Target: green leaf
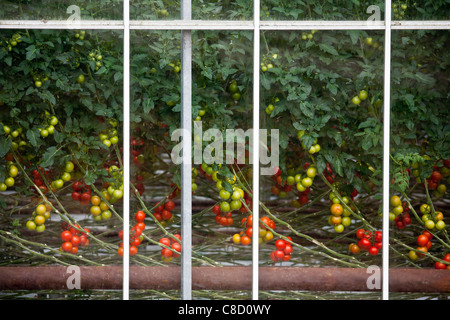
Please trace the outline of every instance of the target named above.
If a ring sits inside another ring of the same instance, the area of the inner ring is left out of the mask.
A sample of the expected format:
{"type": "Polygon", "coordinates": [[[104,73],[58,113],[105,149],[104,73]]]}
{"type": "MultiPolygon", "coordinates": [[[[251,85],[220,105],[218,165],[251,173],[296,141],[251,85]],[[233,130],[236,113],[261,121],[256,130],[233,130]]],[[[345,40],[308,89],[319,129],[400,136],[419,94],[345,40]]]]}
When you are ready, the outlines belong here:
{"type": "Polygon", "coordinates": [[[40,136],[38,132],[31,129],[30,129],[26,131],[26,136],[28,140],[33,147],[37,147],[40,141],[41,141],[40,136]]]}
{"type": "Polygon", "coordinates": [[[46,152],[42,155],[42,160],[40,164],[44,169],[53,165],[56,157],[63,152],[55,146],[51,146],[53,147],[49,147],[46,152]]]}
{"type": "Polygon", "coordinates": [[[11,148],[12,144],[12,140],[4,136],[0,136],[0,157],[3,157],[8,153],[11,148]]]}

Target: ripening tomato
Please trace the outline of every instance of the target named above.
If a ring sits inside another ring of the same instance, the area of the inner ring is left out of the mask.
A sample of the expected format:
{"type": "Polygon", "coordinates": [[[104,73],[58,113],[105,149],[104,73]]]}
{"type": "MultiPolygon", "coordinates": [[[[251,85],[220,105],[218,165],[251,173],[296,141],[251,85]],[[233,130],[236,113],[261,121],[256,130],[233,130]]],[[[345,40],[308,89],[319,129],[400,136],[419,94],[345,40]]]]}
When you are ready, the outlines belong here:
{"type": "Polygon", "coordinates": [[[246,235],[245,235],[241,237],[240,242],[243,245],[249,245],[251,242],[251,238],[246,235]]]}

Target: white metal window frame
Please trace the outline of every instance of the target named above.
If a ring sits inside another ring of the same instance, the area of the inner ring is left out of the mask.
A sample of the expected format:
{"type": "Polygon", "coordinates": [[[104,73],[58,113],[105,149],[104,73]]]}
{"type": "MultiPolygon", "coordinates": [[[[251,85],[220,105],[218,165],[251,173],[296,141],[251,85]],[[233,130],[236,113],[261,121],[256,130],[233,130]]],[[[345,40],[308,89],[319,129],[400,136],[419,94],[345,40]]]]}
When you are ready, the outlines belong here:
{"type": "MultiPolygon", "coordinates": [[[[180,30],[182,34],[181,58],[182,74],[181,120],[182,128],[187,132],[192,133],[192,45],[191,30],[250,30],[254,31],[253,56],[253,69],[259,71],[260,57],[260,30],[266,30],[385,30],[384,57],[384,97],[390,97],[391,67],[391,30],[450,30],[450,20],[414,21],[391,21],[391,0],[385,0],[385,16],[383,21],[325,21],[321,20],[295,21],[272,21],[260,20],[260,0],[253,0],[253,20],[238,21],[192,20],[191,0],[181,0],[181,20],[130,20],[129,0],[123,0],[123,20],[80,20],[75,25],[62,20],[0,20],[0,29],[53,29],[124,30],[123,101],[123,130],[124,176],[129,178],[130,168],[130,43],[130,30],[180,30]]],[[[181,192],[181,234],[182,238],[181,285],[181,300],[192,300],[192,195],[191,150],[192,142],[187,138],[183,142],[183,155],[181,192]]],[[[390,99],[384,99],[383,158],[383,225],[382,280],[382,300],[389,300],[389,189],[390,99]]],[[[253,232],[252,245],[252,298],[257,301],[259,289],[259,247],[258,234],[253,232]]],[[[259,72],[253,72],[253,141],[259,141],[259,123],[260,85],[259,72]]],[[[129,235],[130,194],[130,179],[124,179],[123,236],[126,240],[129,235]]],[[[129,300],[129,243],[124,240],[123,269],[123,300],[129,300]]],[[[253,222],[259,223],[259,175],[255,174],[253,178],[253,197],[258,200],[253,202],[253,222]]],[[[253,145],[253,171],[259,173],[259,143],[253,145]]]]}

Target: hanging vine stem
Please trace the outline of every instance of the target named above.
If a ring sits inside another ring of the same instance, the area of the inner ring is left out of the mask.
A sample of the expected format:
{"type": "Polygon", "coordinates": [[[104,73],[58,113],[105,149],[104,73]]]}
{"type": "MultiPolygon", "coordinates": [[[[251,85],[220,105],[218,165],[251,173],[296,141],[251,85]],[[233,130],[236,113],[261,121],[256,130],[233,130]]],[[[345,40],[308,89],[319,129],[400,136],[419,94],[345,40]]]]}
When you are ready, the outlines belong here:
{"type": "MultiPolygon", "coordinates": [[[[425,226],[425,224],[424,222],[419,216],[415,210],[410,202],[408,197],[405,192],[402,192],[402,194],[406,203],[418,222],[423,226],[425,226]]],[[[434,233],[432,231],[428,230],[433,236],[433,237],[437,239],[441,244],[450,249],[450,240],[446,229],[443,229],[443,233],[447,241],[447,242],[444,241],[434,233]]]]}
{"type": "Polygon", "coordinates": [[[341,254],[329,248],[322,243],[311,237],[297,231],[289,224],[281,220],[274,216],[271,212],[264,204],[260,202],[260,205],[267,214],[275,221],[279,224],[286,226],[287,228],[297,236],[301,237],[309,241],[328,252],[340,258],[344,258],[355,261],[354,263],[346,262],[339,259],[331,256],[323,252],[313,250],[302,246],[290,240],[286,237],[278,233],[272,229],[266,224],[260,220],[261,223],[275,235],[306,251],[318,254],[322,256],[343,264],[348,266],[367,267],[367,265],[362,263],[358,261],[353,257],[347,255],[341,254]]]}
{"type": "Polygon", "coordinates": [[[88,259],[84,258],[81,256],[63,252],[52,248],[47,245],[22,239],[16,236],[11,233],[0,230],[1,235],[0,236],[3,239],[8,242],[14,243],[16,245],[28,251],[33,255],[65,265],[71,265],[58,259],[54,256],[48,255],[41,253],[35,251],[23,245],[25,244],[42,248],[51,252],[72,258],[93,265],[97,266],[101,266],[102,264],[97,263],[88,259]],[[15,240],[4,236],[4,234],[15,239],[15,240]]]}
{"type": "MultiPolygon", "coordinates": [[[[48,189],[51,193],[60,208],[63,212],[62,214],[53,204],[53,203],[48,200],[46,195],[42,193],[42,192],[34,183],[28,175],[16,157],[17,156],[13,153],[14,158],[17,164],[27,180],[31,183],[40,195],[43,200],[45,204],[49,205],[63,221],[67,222],[71,227],[81,232],[86,232],[82,227],[75,223],[76,221],[65,209],[63,205],[60,202],[57,197],[51,189],[52,188],[48,188],[48,182],[44,176],[40,173],[42,178],[48,189]]],[[[90,233],[89,234],[90,238],[94,239],[100,246],[109,251],[112,252],[113,249],[109,246],[111,245],[102,241],[90,233]]],[[[117,248],[114,249],[117,250],[117,248]]]]}
{"type": "MultiPolygon", "coordinates": [[[[311,237],[297,231],[288,223],[275,217],[267,207],[261,202],[259,204],[268,215],[274,220],[278,223],[285,226],[296,235],[300,237],[304,238],[318,246],[324,249],[330,253],[338,257],[343,258],[350,259],[356,263],[345,262],[337,258],[332,257],[322,252],[318,252],[312,249],[307,248],[300,245],[291,241],[284,236],[276,232],[267,225],[260,219],[260,222],[269,230],[274,234],[296,246],[306,251],[316,253],[320,255],[330,259],[344,264],[350,266],[367,267],[367,265],[360,262],[353,257],[347,255],[341,254],[329,248],[322,243],[311,237]]],[[[251,195],[246,187],[237,179],[240,186],[245,189],[245,191],[251,195]]],[[[251,213],[250,209],[242,199],[241,201],[248,211],[251,213]]],[[[234,168],[233,171],[235,173],[234,168]]]]}
{"type": "Polygon", "coordinates": [[[344,202],[339,193],[327,180],[324,176],[323,173],[319,173],[319,175],[327,186],[328,186],[339,200],[342,206],[346,209],[355,217],[363,222],[364,226],[373,231],[374,231],[378,230],[374,227],[360,214],[361,212],[352,200],[352,205],[354,205],[357,212],[357,213],[354,211],[344,202]]]}

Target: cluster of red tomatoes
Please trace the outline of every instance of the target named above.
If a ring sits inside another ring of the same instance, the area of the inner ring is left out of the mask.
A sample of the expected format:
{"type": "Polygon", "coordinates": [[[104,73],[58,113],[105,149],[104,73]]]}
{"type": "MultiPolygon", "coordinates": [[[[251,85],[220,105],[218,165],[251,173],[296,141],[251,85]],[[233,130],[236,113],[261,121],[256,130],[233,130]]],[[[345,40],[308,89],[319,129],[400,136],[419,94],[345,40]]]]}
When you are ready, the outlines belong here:
{"type": "Polygon", "coordinates": [[[78,249],[80,246],[87,247],[89,243],[88,235],[90,231],[87,227],[82,229],[79,225],[72,226],[65,222],[61,224],[63,230],[60,235],[63,242],[59,250],[77,255],[78,249]]]}
{"type": "Polygon", "coordinates": [[[382,232],[378,231],[372,232],[361,228],[356,231],[356,236],[359,240],[357,244],[354,243],[350,244],[349,249],[351,252],[356,254],[363,250],[368,251],[369,254],[374,256],[378,255],[379,251],[382,247],[382,232]]]}
{"type": "Polygon", "coordinates": [[[73,190],[72,195],[72,199],[76,201],[78,201],[84,206],[89,205],[91,198],[92,192],[91,188],[84,183],[79,181],[75,181],[72,185],[73,190]]]}
{"type": "Polygon", "coordinates": [[[292,243],[288,242],[293,240],[289,237],[286,238],[290,241],[288,241],[287,241],[283,239],[279,239],[275,241],[275,246],[276,250],[272,251],[270,255],[271,259],[275,262],[282,261],[289,261],[291,256],[292,251],[293,253],[293,248],[291,244],[292,243]]]}
{"type": "MultiPolygon", "coordinates": [[[[245,229],[239,233],[233,235],[232,239],[235,244],[249,245],[253,236],[253,216],[249,214],[249,216],[241,220],[241,226],[245,229]]],[[[272,240],[274,236],[272,232],[265,226],[267,225],[271,230],[275,230],[275,224],[273,220],[266,216],[263,216],[259,225],[259,243],[264,243],[268,242],[272,240]]]]}
{"type": "MultiPolygon", "coordinates": [[[[142,210],[138,210],[135,215],[135,222],[136,222],[135,226],[130,229],[129,236],[129,256],[133,256],[137,254],[139,245],[140,245],[143,239],[142,234],[145,228],[145,224],[144,222],[146,215],[142,210]]],[[[123,256],[123,242],[121,242],[118,252],[119,256],[123,256]]],[[[123,241],[123,229],[119,233],[119,238],[123,241]]]]}
{"type": "Polygon", "coordinates": [[[446,261],[449,264],[442,263],[444,262],[436,261],[435,264],[435,269],[445,269],[450,270],[450,254],[446,254],[442,260],[446,261]]]}
{"type": "Polygon", "coordinates": [[[164,203],[164,204],[160,203],[156,205],[154,214],[153,215],[160,223],[161,225],[166,226],[166,224],[172,222],[173,220],[173,216],[172,211],[173,211],[175,207],[175,203],[173,201],[169,200],[164,203]]]}
{"type": "Polygon", "coordinates": [[[222,212],[220,208],[220,205],[215,205],[212,210],[215,215],[215,221],[219,224],[223,226],[230,226],[232,225],[234,221],[232,217],[232,213],[231,211],[227,212],[222,212]]]}
{"type": "Polygon", "coordinates": [[[180,242],[182,237],[178,234],[174,234],[174,237],[179,240],[178,241],[172,238],[164,237],[159,240],[159,243],[162,248],[161,251],[161,259],[165,262],[170,262],[173,258],[177,258],[181,252],[181,246],[180,242]]]}

